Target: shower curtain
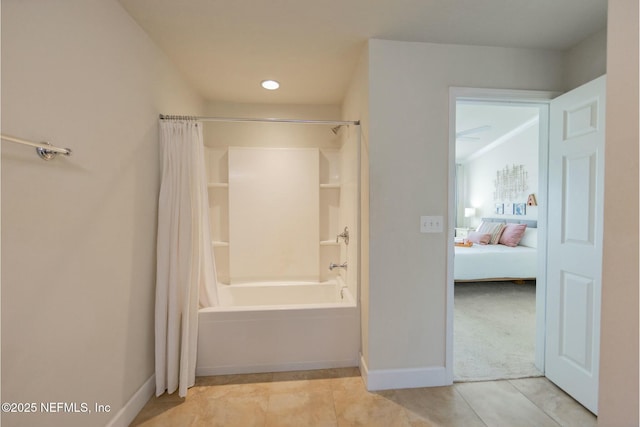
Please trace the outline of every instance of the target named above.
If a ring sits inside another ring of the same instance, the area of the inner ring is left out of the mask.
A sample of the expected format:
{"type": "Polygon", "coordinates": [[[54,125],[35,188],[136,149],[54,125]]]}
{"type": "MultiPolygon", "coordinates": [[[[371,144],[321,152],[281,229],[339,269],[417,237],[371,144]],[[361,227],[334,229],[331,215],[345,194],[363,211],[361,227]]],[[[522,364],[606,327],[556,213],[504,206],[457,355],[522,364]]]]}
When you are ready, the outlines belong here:
{"type": "Polygon", "coordinates": [[[198,308],[217,305],[215,265],[212,252],[209,225],[209,214],[202,128],[202,123],[191,120],[160,120],[161,182],[158,213],[156,300],[155,319],[156,396],[162,395],[166,391],[172,393],[179,388],[179,396],[186,397],[188,387],[194,386],[197,343],[198,308]]]}

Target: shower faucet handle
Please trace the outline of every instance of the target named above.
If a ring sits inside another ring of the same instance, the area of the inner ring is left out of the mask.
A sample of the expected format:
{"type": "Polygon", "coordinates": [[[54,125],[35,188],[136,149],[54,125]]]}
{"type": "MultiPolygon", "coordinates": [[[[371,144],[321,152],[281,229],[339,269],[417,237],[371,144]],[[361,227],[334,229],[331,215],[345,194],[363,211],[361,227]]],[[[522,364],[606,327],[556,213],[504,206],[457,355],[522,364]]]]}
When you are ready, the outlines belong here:
{"type": "Polygon", "coordinates": [[[331,263],[330,262],[329,269],[331,271],[336,268],[348,269],[347,268],[347,263],[346,261],[341,264],[331,263]]]}
{"type": "Polygon", "coordinates": [[[340,238],[343,238],[346,245],[350,244],[349,243],[349,230],[347,226],[345,226],[344,230],[342,233],[337,235],[336,239],[336,243],[338,243],[340,238]]]}

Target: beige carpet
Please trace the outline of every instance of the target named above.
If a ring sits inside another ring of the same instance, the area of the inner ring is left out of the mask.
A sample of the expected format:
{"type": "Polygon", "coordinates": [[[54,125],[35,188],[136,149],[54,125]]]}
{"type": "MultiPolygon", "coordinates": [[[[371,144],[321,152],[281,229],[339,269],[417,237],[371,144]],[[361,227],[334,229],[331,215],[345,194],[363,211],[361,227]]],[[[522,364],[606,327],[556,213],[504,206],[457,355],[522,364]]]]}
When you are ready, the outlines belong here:
{"type": "Polygon", "coordinates": [[[516,284],[512,282],[476,282],[474,283],[456,283],[455,289],[454,350],[454,381],[476,381],[532,377],[543,375],[534,367],[535,335],[535,282],[528,282],[524,284],[516,284]]]}

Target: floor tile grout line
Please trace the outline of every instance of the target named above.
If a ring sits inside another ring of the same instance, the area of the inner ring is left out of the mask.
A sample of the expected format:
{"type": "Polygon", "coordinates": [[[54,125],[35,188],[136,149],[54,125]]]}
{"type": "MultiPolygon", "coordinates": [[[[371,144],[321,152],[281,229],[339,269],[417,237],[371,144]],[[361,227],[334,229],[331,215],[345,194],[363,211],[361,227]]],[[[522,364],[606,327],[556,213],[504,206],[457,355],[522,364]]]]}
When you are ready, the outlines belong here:
{"type": "Polygon", "coordinates": [[[263,427],[267,427],[267,425],[269,418],[269,412],[271,405],[271,401],[272,391],[271,387],[267,387],[267,403],[265,411],[264,422],[263,427]]]}
{"type": "Polygon", "coordinates": [[[535,402],[531,399],[526,394],[521,391],[519,387],[512,382],[512,380],[508,380],[511,385],[521,394],[529,401],[538,408],[550,418],[559,426],[562,427],[563,425],[560,420],[559,420],[552,414],[548,413],[545,409],[541,407],[535,402]]]}
{"type": "Polygon", "coordinates": [[[452,385],[452,386],[454,390],[463,400],[478,418],[483,425],[487,427],[490,427],[480,415],[473,406],[458,389],[458,387],[454,385],[452,385]]]}
{"type": "MultiPolygon", "coordinates": [[[[545,415],[554,423],[559,427],[564,425],[552,415],[538,405],[534,402],[514,384],[512,379],[505,379],[503,380],[496,380],[486,381],[492,383],[500,381],[507,382],[516,392],[527,400],[541,412],[545,415]]],[[[469,404],[462,393],[459,393],[462,397],[469,405],[472,409],[477,414],[473,405],[469,404]]],[[[490,427],[480,415],[478,414],[479,417],[486,426],[490,427]]]]}
{"type": "Polygon", "coordinates": [[[336,405],[335,388],[334,390],[335,381],[336,383],[335,378],[332,378],[330,382],[330,391],[332,400],[334,415],[336,422],[336,426],[340,425],[338,418],[336,405]]]}

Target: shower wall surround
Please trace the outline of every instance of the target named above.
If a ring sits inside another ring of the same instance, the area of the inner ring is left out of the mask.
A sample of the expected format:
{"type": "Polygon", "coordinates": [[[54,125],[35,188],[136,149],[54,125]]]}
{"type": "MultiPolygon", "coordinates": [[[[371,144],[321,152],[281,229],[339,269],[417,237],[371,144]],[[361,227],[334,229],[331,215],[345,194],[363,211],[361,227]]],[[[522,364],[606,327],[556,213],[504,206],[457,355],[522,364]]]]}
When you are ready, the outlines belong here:
{"type": "Polygon", "coordinates": [[[228,151],[229,167],[228,199],[229,203],[229,275],[231,283],[263,281],[319,281],[319,150],[315,148],[274,148],[230,147],[228,151]]]}
{"type": "MultiPolygon", "coordinates": [[[[355,296],[357,280],[357,179],[357,168],[343,176],[342,170],[349,167],[347,163],[356,161],[355,149],[346,148],[352,144],[346,143],[341,149],[337,147],[312,148],[296,146],[287,148],[259,147],[249,144],[239,147],[205,147],[208,174],[211,227],[215,258],[219,283],[232,284],[259,281],[326,281],[342,274],[355,296]],[[352,241],[348,248],[343,242],[336,242],[336,235],[342,232],[346,225],[350,229],[352,241]],[[349,270],[328,270],[329,262],[341,263],[349,260],[349,270]]],[[[334,145],[338,145],[339,138],[334,138],[334,145]]],[[[319,129],[326,135],[328,129],[319,129]]]]}

